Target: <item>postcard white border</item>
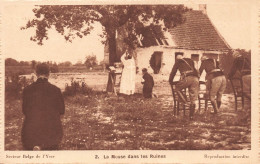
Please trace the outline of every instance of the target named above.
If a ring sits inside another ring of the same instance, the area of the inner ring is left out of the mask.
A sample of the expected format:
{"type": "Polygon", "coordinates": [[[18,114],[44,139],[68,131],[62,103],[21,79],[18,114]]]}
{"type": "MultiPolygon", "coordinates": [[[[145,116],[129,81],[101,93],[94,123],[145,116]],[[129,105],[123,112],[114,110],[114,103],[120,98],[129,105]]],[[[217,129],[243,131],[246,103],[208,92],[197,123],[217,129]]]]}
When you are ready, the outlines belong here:
{"type": "MultiPolygon", "coordinates": [[[[260,25],[259,21],[260,13],[259,2],[256,0],[246,1],[248,0],[215,0],[217,1],[209,0],[201,0],[197,1],[193,0],[156,1],[130,0],[122,1],[124,0],[117,1],[91,0],[85,1],[81,0],[69,1],[64,0],[62,1],[28,1],[24,0],[10,1],[5,0],[0,2],[0,21],[3,14],[3,9],[5,5],[16,4],[21,5],[32,4],[32,3],[53,5],[58,4],[184,4],[188,3],[193,4],[200,4],[204,3],[209,4],[225,4],[229,3],[233,4],[240,3],[251,4],[251,21],[251,39],[252,45],[251,49],[252,53],[252,94],[253,100],[252,98],[251,142],[251,150],[229,150],[225,151],[209,150],[202,151],[198,150],[148,150],[150,151],[138,150],[129,151],[123,150],[109,150],[101,151],[103,150],[93,151],[51,151],[34,152],[24,151],[5,151],[4,148],[4,76],[4,52],[1,50],[4,45],[4,40],[0,40],[0,48],[1,81],[0,85],[1,91],[0,105],[1,103],[0,118],[0,161],[6,163],[68,163],[147,163],[224,163],[256,163],[260,162],[259,157],[259,128],[260,124],[259,117],[259,107],[260,103],[259,96],[259,84],[260,86],[259,77],[260,73],[259,60],[260,51],[259,50],[260,43],[259,42],[260,35],[259,34],[260,25]],[[166,155],[166,158],[139,158],[131,159],[127,158],[123,159],[104,159],[104,156],[119,155],[143,155],[157,154],[166,155]],[[16,159],[18,158],[6,158],[7,155],[21,156],[26,155],[35,156],[31,159],[25,158],[16,159]],[[247,156],[250,158],[220,158],[220,156],[228,156],[232,157],[235,155],[247,156]],[[42,158],[46,154],[56,157],[53,158],[42,158]],[[205,155],[210,156],[219,156],[219,158],[205,158],[205,155]],[[98,155],[100,159],[95,159],[96,155],[98,155]],[[42,157],[36,159],[37,155],[42,157]]],[[[1,36],[5,32],[1,30],[4,25],[2,23],[0,29],[1,36]]]]}

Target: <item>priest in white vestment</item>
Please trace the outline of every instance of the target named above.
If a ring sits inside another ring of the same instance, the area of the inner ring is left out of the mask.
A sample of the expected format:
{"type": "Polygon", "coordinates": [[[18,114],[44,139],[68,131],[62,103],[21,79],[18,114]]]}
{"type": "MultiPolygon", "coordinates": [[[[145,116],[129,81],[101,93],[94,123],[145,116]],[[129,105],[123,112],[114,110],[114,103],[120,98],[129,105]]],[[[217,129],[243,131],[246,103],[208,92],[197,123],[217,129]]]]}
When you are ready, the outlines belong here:
{"type": "Polygon", "coordinates": [[[129,51],[126,51],[121,57],[121,62],[123,63],[124,67],[122,73],[120,85],[120,93],[128,95],[130,95],[134,94],[135,90],[135,86],[136,68],[135,61],[132,55],[127,52],[129,51]]]}

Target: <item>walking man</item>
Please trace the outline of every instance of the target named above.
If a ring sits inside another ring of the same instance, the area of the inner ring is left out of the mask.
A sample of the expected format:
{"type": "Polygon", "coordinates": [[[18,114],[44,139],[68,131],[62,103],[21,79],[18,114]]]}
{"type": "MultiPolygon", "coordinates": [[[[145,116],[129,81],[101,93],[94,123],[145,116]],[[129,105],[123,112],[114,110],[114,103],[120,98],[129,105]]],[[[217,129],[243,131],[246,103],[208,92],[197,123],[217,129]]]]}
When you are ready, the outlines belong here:
{"type": "Polygon", "coordinates": [[[36,66],[37,81],[26,87],[23,91],[23,96],[22,111],[25,116],[22,131],[22,140],[23,146],[25,150],[57,150],[62,138],[62,127],[60,117],[65,112],[64,101],[60,89],[53,85],[48,82],[49,72],[49,67],[45,64],[40,64],[36,66]]]}
{"type": "Polygon", "coordinates": [[[176,57],[176,61],[173,67],[169,77],[169,82],[172,86],[173,82],[173,80],[178,70],[180,71],[181,75],[180,81],[177,83],[176,87],[176,91],[180,100],[182,100],[185,104],[186,102],[186,100],[184,96],[181,91],[183,89],[188,88],[189,92],[190,102],[191,102],[190,107],[190,120],[191,118],[192,120],[195,109],[195,101],[196,101],[198,97],[199,83],[199,76],[198,72],[195,68],[194,65],[194,61],[188,58],[183,58],[183,56],[182,54],[178,54],[176,57]]]}
{"type": "Polygon", "coordinates": [[[224,92],[226,88],[226,79],[223,72],[220,68],[219,66],[219,62],[214,59],[209,58],[205,56],[202,56],[201,61],[202,61],[201,65],[199,69],[201,75],[204,69],[206,72],[206,89],[209,93],[209,97],[214,110],[212,113],[216,114],[221,105],[221,101],[222,95],[224,92]]]}
{"type": "Polygon", "coordinates": [[[231,79],[238,70],[240,72],[243,84],[243,92],[244,96],[250,100],[251,100],[251,65],[248,59],[240,54],[238,51],[234,51],[233,54],[234,59],[232,67],[228,75],[228,78],[231,79]]]}

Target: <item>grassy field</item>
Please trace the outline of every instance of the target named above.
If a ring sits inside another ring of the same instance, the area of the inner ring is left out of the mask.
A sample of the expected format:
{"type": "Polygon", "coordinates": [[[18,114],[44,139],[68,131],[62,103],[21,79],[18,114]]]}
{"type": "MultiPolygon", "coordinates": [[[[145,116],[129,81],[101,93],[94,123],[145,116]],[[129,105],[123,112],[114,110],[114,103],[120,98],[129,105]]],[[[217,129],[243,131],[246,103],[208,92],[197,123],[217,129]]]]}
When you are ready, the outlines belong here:
{"type": "MultiPolygon", "coordinates": [[[[232,95],[228,94],[223,96],[223,106],[216,116],[212,115],[209,110],[207,111],[202,110],[199,114],[197,110],[193,121],[189,121],[188,116],[183,116],[183,112],[178,116],[173,116],[172,99],[169,89],[166,82],[156,82],[155,92],[159,93],[158,98],[148,99],[143,99],[141,94],[137,94],[129,97],[121,96],[117,97],[101,92],[94,92],[89,95],[78,95],[65,98],[66,111],[62,119],[64,134],[61,146],[61,150],[230,150],[251,149],[251,117],[250,102],[246,102],[246,109],[235,111],[233,99],[232,95]]],[[[21,100],[17,99],[9,99],[5,101],[5,150],[22,150],[20,138],[23,119],[21,111],[21,100]]]]}

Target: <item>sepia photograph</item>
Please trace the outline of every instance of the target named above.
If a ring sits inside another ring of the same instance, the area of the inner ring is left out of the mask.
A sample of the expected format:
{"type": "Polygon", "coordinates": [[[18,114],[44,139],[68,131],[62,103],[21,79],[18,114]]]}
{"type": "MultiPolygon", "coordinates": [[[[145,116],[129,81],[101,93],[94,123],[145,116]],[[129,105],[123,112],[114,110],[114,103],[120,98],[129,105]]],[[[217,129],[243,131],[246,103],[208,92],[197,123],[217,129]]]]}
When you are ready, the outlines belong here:
{"type": "MultiPolygon", "coordinates": [[[[4,151],[57,151],[64,150],[68,151],[85,150],[197,150],[252,150],[251,140],[252,134],[251,75],[253,71],[251,66],[252,36],[251,3],[198,3],[164,4],[67,4],[7,3],[2,8],[1,18],[2,42],[2,57],[4,68],[4,126],[4,151]]],[[[149,154],[149,158],[165,158],[162,153],[149,154]]],[[[109,158],[143,158],[140,156],[127,156],[109,156],[109,158]]],[[[16,158],[11,156],[6,158],[16,158]]]]}

